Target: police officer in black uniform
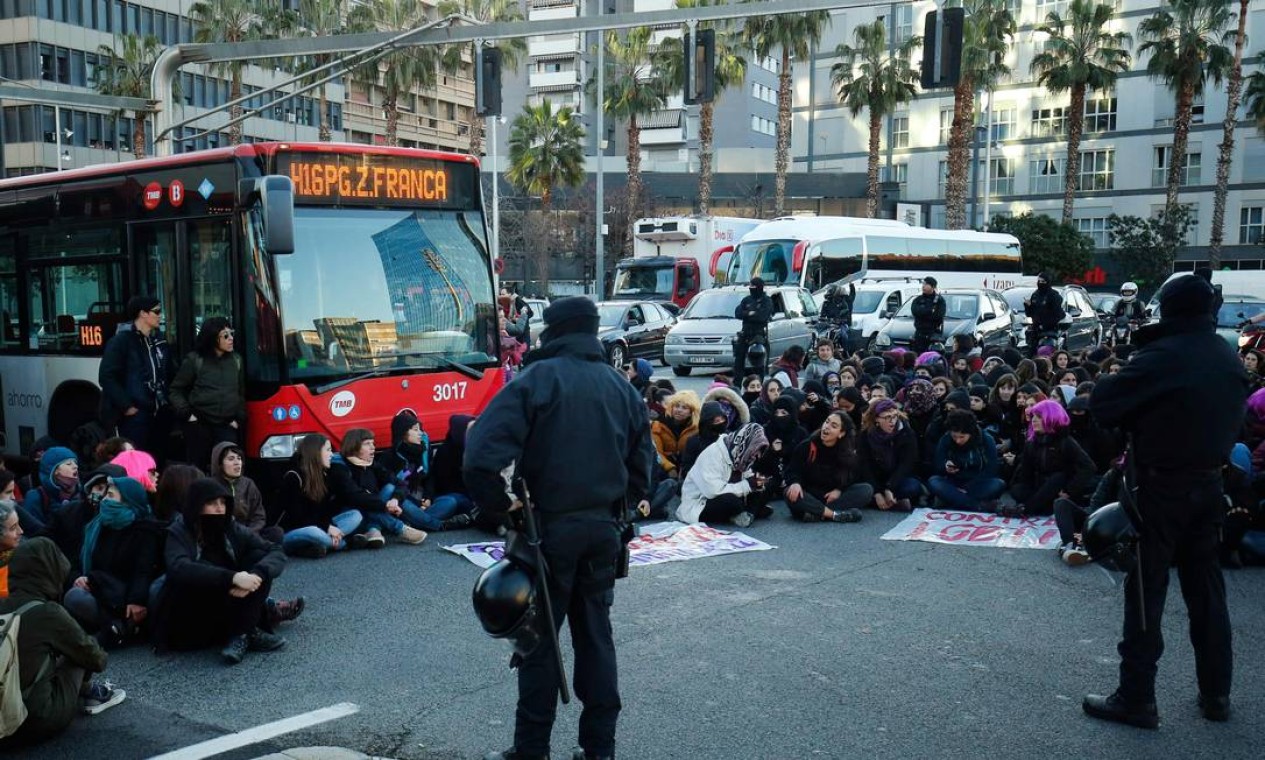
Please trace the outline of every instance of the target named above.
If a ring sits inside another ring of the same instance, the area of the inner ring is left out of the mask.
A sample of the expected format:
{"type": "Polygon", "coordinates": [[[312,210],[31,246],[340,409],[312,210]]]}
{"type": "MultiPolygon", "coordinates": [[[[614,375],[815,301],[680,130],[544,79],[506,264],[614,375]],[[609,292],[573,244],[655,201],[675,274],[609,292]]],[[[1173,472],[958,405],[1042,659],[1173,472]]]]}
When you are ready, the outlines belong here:
{"type": "Polygon", "coordinates": [[[1109,696],[1087,695],[1082,707],[1092,717],[1148,728],[1160,725],[1155,700],[1155,677],[1163,646],[1161,625],[1171,566],[1176,566],[1190,620],[1190,636],[1195,652],[1200,709],[1207,720],[1222,721],[1229,718],[1232,665],[1231,632],[1222,573],[1218,561],[1219,532],[1225,511],[1220,467],[1226,462],[1242,422],[1248,387],[1246,374],[1231,347],[1216,334],[1212,311],[1216,293],[1205,279],[1185,275],[1166,284],[1160,294],[1161,322],[1140,328],[1133,337],[1138,348],[1119,374],[1101,377],[1091,396],[1091,411],[1102,425],[1126,429],[1132,437],[1140,527],[1140,566],[1130,570],[1126,580],[1123,637],[1117,649],[1121,657],[1119,688],[1109,696]]]}
{"type": "Polygon", "coordinates": [[[1027,338],[1029,350],[1035,355],[1040,338],[1044,335],[1052,333],[1057,334],[1060,328],[1060,324],[1066,315],[1062,297],[1052,286],[1047,275],[1041,272],[1037,277],[1036,289],[1025,301],[1025,315],[1033,321],[1027,338]]]}
{"type": "Polygon", "coordinates": [[[767,332],[769,323],[772,319],[774,306],[772,300],[764,291],[764,281],[757,276],[751,280],[749,287],[749,295],[743,298],[735,311],[735,317],[743,323],[733,344],[734,356],[734,374],[735,382],[747,374],[746,364],[748,351],[753,342],[760,341],[765,343],[767,360],[767,332]]]}
{"type": "Polygon", "coordinates": [[[942,334],[947,305],[944,299],[937,291],[938,282],[933,276],[928,276],[923,279],[922,293],[913,299],[911,307],[915,331],[912,345],[914,350],[920,353],[929,350],[931,343],[942,334]]]}
{"type": "MultiPolygon", "coordinates": [[[[575,689],[584,706],[580,720],[578,760],[613,758],[617,717],[621,709],[610,617],[617,563],[623,547],[615,516],[623,516],[625,497],[646,511],[653,451],[647,409],[625,377],[607,363],[605,351],[596,336],[600,318],[592,300],[578,296],[560,299],[545,309],[541,348],[528,354],[522,372],[496,395],[468,434],[464,465],[465,482],[479,509],[503,515],[516,506],[503,474],[516,465],[516,474],[524,479],[539,520],[554,618],[558,626],[567,617],[575,652],[575,689]]],[[[520,664],[514,748],[487,757],[509,760],[548,758],[559,687],[553,646],[540,646],[520,664]]]]}

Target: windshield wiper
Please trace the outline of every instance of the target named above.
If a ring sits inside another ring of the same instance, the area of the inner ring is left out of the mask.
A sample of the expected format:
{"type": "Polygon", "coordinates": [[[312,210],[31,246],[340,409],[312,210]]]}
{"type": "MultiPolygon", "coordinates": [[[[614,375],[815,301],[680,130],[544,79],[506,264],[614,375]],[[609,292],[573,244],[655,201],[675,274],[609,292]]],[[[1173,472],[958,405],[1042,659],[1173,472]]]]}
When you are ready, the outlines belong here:
{"type": "Polygon", "coordinates": [[[441,365],[457,371],[475,380],[481,380],[484,376],[484,372],[478,369],[456,361],[434,352],[416,351],[418,352],[401,352],[384,355],[385,358],[426,357],[432,358],[441,365]]]}
{"type": "Polygon", "coordinates": [[[316,395],[321,395],[328,392],[362,380],[388,375],[396,371],[403,369],[415,369],[411,367],[401,366],[378,368],[360,374],[347,377],[332,381],[315,387],[312,392],[316,395]]]}

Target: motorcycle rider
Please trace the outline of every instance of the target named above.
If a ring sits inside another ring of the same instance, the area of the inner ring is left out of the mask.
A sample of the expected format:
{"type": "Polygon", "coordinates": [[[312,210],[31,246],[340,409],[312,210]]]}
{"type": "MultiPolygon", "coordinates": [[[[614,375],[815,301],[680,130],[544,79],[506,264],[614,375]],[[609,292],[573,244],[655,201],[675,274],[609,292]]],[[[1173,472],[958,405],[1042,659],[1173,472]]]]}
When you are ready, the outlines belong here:
{"type": "Polygon", "coordinates": [[[1031,323],[1028,340],[1030,350],[1035,354],[1041,337],[1049,334],[1059,335],[1060,324],[1066,315],[1064,310],[1062,297],[1051,285],[1048,277],[1044,272],[1038,274],[1036,290],[1025,301],[1025,312],[1031,323]]]}
{"type": "Polygon", "coordinates": [[[911,309],[915,329],[913,343],[914,351],[920,353],[928,350],[933,342],[941,338],[947,306],[945,300],[937,291],[938,282],[934,277],[928,276],[923,279],[922,293],[912,300],[911,309]]]}
{"type": "Polygon", "coordinates": [[[1142,323],[1145,317],[1144,307],[1137,298],[1138,290],[1136,283],[1129,281],[1122,285],[1120,291],[1121,298],[1114,307],[1114,325],[1118,327],[1127,323],[1132,330],[1142,323]]]}
{"type": "Polygon", "coordinates": [[[836,329],[836,342],[840,348],[844,357],[850,356],[850,335],[852,311],[852,304],[855,297],[855,286],[849,282],[847,293],[839,283],[834,283],[828,287],[825,299],[820,310],[820,321],[828,328],[836,329]]]}

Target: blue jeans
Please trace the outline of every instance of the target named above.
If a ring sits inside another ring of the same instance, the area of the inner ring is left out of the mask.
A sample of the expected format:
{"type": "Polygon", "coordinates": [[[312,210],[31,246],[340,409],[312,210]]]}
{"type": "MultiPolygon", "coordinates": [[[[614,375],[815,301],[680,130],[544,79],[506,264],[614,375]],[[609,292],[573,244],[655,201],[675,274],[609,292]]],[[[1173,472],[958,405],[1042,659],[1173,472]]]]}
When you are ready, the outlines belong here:
{"type": "Polygon", "coordinates": [[[964,482],[959,482],[946,476],[933,476],[928,483],[929,490],[937,500],[951,507],[967,511],[977,511],[983,501],[995,499],[1001,496],[1006,487],[1005,481],[998,478],[983,476],[976,477],[964,482]]]}
{"type": "Polygon", "coordinates": [[[435,531],[442,530],[443,521],[457,514],[469,512],[473,506],[467,497],[457,494],[437,497],[432,502],[429,508],[424,509],[410,498],[400,502],[403,512],[402,518],[409,526],[428,531],[435,531]]]}
{"type": "Polygon", "coordinates": [[[1249,479],[1253,477],[1252,456],[1252,452],[1245,444],[1240,442],[1235,444],[1230,455],[1230,462],[1247,474],[1249,479]]]}
{"type": "MultiPolygon", "coordinates": [[[[923,486],[917,478],[909,477],[903,479],[892,485],[891,490],[894,496],[898,499],[916,500],[922,495],[923,486]]],[[[876,491],[881,490],[876,487],[876,491]]]]}
{"type": "MultiPolygon", "coordinates": [[[[301,552],[304,548],[322,547],[328,550],[343,550],[349,545],[346,540],[335,547],[326,529],[315,526],[307,526],[286,532],[282,541],[283,550],[288,554],[297,549],[301,552]]],[[[342,532],[348,538],[359,529],[364,521],[362,514],[357,510],[348,510],[335,516],[331,523],[342,532]]]]}

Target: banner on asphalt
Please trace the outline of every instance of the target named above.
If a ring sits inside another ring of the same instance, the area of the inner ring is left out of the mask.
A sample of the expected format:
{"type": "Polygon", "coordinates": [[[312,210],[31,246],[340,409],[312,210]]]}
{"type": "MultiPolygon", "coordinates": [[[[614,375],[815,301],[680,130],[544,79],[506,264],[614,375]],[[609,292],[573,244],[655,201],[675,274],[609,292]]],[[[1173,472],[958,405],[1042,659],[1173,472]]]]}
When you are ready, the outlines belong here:
{"type": "Polygon", "coordinates": [[[1037,517],[1009,518],[994,514],[936,509],[918,509],[880,538],[886,540],[919,541],[964,546],[1034,549],[1056,549],[1061,541],[1054,517],[1037,517]]]}
{"type": "MultiPolygon", "coordinates": [[[[630,543],[630,567],[643,566],[754,551],[764,551],[777,548],[740,532],[719,530],[703,524],[689,525],[678,522],[661,522],[638,527],[638,535],[630,543]]],[[[446,546],[441,548],[467,559],[481,568],[489,568],[504,556],[504,542],[496,541],[446,546]]]]}

